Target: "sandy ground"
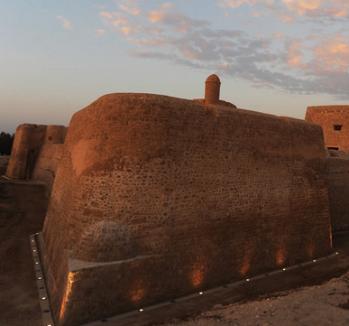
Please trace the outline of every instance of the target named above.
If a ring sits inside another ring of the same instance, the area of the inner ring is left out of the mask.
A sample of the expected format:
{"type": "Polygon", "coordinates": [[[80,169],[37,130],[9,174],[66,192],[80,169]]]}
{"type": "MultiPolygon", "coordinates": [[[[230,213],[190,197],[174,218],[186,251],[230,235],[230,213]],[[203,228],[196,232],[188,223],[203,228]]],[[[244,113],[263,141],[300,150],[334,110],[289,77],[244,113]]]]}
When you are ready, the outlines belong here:
{"type": "Polygon", "coordinates": [[[44,196],[44,188],[40,186],[17,185],[4,183],[0,181],[0,326],[31,326],[42,325],[40,308],[35,280],[34,271],[29,243],[29,235],[41,230],[43,221],[45,215],[47,202],[44,196]]]}
{"type": "Polygon", "coordinates": [[[265,297],[255,301],[237,304],[233,304],[225,306],[217,305],[210,310],[188,321],[175,321],[165,326],[219,326],[231,325],[256,326],[282,325],[286,326],[291,325],[321,326],[330,325],[349,325],[349,273],[347,273],[339,278],[335,278],[320,286],[305,287],[300,289],[275,294],[271,297],[265,297]]]}

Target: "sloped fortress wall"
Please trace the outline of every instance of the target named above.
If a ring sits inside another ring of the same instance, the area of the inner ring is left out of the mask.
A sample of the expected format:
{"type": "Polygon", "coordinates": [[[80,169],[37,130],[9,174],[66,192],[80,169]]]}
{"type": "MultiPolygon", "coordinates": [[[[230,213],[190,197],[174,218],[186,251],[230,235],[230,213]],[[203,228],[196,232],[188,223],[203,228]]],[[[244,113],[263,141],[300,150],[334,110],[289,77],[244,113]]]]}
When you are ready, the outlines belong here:
{"type": "Polygon", "coordinates": [[[141,94],[112,94],[104,96],[73,116],[68,132],[62,161],[58,168],[43,232],[43,243],[46,274],[56,319],[59,325],[75,325],[135,309],[263,272],[328,254],[331,250],[331,233],[327,189],[325,183],[325,151],[320,127],[300,120],[288,119],[222,106],[206,106],[192,101],[162,96],[141,94]]]}
{"type": "Polygon", "coordinates": [[[67,129],[65,126],[53,125],[48,125],[46,129],[45,138],[45,144],[63,144],[64,142],[67,131],[67,129]]]}
{"type": "Polygon", "coordinates": [[[339,156],[337,157],[332,157],[328,158],[328,184],[329,196],[331,219],[332,227],[335,232],[345,231],[349,230],[349,161],[348,157],[343,157],[339,156]]]}
{"type": "Polygon", "coordinates": [[[32,179],[44,182],[49,190],[51,189],[54,181],[55,177],[56,170],[59,163],[62,158],[64,148],[64,144],[53,144],[49,143],[43,145],[38,156],[33,172],[32,179]]]}
{"type": "Polygon", "coordinates": [[[57,167],[62,157],[63,152],[64,148],[64,142],[67,130],[67,128],[63,126],[49,125],[46,129],[45,136],[45,140],[43,145],[41,148],[33,170],[32,179],[44,182],[47,186],[48,192],[51,190],[52,186],[54,180],[57,167]]]}
{"type": "Polygon", "coordinates": [[[342,151],[349,152],[349,106],[341,105],[333,105],[331,106],[318,106],[308,107],[306,115],[306,121],[311,122],[317,124],[321,126],[323,130],[325,142],[325,146],[330,149],[334,149],[342,151]]]}
{"type": "Polygon", "coordinates": [[[26,124],[22,124],[17,127],[10,159],[6,175],[11,178],[16,179],[31,179],[32,174],[39,151],[45,140],[46,126],[42,125],[26,124]]]}
{"type": "Polygon", "coordinates": [[[47,126],[43,125],[25,124],[18,126],[15,135],[14,143],[6,175],[9,177],[15,179],[32,179],[45,182],[51,188],[56,168],[62,154],[64,141],[66,133],[66,127],[62,126],[51,125],[47,126]]]}

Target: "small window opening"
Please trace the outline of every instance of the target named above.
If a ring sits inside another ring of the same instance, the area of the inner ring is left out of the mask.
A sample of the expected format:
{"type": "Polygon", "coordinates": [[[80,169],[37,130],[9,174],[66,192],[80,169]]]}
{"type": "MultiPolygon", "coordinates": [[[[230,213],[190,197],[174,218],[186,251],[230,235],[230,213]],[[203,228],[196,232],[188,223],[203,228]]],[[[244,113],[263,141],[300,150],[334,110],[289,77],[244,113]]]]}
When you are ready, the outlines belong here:
{"type": "Polygon", "coordinates": [[[339,131],[342,130],[342,125],[338,124],[335,124],[333,127],[335,131],[339,131]]]}
{"type": "Polygon", "coordinates": [[[337,150],[338,152],[339,148],[340,147],[327,147],[329,151],[330,150],[337,150]]]}

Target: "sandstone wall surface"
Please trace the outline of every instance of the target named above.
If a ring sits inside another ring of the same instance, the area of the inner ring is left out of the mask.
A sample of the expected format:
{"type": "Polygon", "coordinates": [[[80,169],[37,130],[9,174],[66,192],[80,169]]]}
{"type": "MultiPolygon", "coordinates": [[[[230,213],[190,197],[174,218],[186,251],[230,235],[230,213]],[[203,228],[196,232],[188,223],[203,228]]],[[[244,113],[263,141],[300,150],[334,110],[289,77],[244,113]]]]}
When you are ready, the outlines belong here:
{"type": "Polygon", "coordinates": [[[59,324],[74,325],[134,309],[164,300],[177,297],[238,279],[327,254],[331,251],[331,233],[326,175],[325,151],[320,127],[300,120],[283,118],[237,109],[201,105],[192,101],[147,94],[110,94],[101,98],[73,116],[66,139],[63,157],[58,167],[43,234],[47,278],[56,318],[59,324]]]}
{"type": "Polygon", "coordinates": [[[22,124],[17,127],[16,131],[10,159],[6,175],[11,178],[16,179],[30,179],[32,174],[36,159],[40,149],[44,142],[46,129],[46,126],[42,125],[28,124],[22,124]]]}
{"type": "Polygon", "coordinates": [[[328,148],[336,148],[345,152],[349,152],[349,106],[341,105],[333,105],[329,106],[322,106],[308,107],[306,115],[306,121],[314,123],[320,125],[322,128],[324,133],[325,145],[328,148]]]}
{"type": "Polygon", "coordinates": [[[329,194],[330,210],[332,226],[334,232],[343,231],[348,231],[349,229],[349,161],[348,159],[330,157],[328,160],[328,184],[329,194]]]}
{"type": "Polygon", "coordinates": [[[15,179],[37,179],[48,183],[49,188],[52,183],[52,174],[50,171],[54,172],[62,151],[58,145],[64,143],[67,128],[63,126],[51,125],[47,126],[45,125],[23,124],[16,129],[14,142],[6,174],[9,177],[15,179]]]}
{"type": "Polygon", "coordinates": [[[45,144],[63,144],[64,142],[67,131],[67,129],[65,126],[55,125],[48,125],[46,129],[45,138],[45,144]]]}
{"type": "Polygon", "coordinates": [[[64,148],[64,144],[57,144],[46,143],[42,147],[39,153],[35,166],[32,177],[35,180],[44,182],[47,187],[48,193],[51,190],[54,180],[57,168],[59,163],[62,158],[64,148]]]}

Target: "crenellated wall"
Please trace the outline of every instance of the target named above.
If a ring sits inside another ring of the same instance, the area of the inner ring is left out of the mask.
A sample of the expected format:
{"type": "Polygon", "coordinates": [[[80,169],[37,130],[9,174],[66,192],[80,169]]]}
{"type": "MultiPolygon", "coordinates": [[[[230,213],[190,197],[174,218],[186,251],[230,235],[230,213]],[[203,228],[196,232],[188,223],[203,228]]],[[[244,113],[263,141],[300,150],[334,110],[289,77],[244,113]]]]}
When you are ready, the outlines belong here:
{"type": "Polygon", "coordinates": [[[326,154],[320,127],[300,120],[283,118],[222,106],[206,106],[198,102],[156,95],[138,94],[111,94],[102,97],[73,116],[67,135],[62,160],[58,166],[43,233],[44,260],[51,301],[58,325],[75,325],[131,310],[260,273],[328,254],[331,250],[331,230],[326,175],[326,154]]]}

